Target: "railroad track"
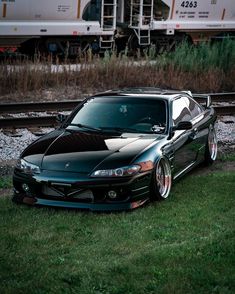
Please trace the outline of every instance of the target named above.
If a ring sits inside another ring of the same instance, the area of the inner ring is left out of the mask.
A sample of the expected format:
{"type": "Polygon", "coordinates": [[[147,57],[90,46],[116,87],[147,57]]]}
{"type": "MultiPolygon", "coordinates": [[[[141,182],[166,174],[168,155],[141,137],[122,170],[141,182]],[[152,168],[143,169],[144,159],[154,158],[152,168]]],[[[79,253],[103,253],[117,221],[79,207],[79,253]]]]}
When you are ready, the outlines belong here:
{"type": "Polygon", "coordinates": [[[57,102],[43,102],[15,103],[11,103],[1,104],[0,107],[0,114],[12,113],[33,112],[54,111],[66,111],[71,110],[77,106],[82,100],[82,99],[78,100],[61,101],[57,102]]]}
{"type": "MultiPolygon", "coordinates": [[[[44,112],[55,111],[55,112],[62,111],[69,111],[76,107],[82,100],[72,100],[68,101],[53,102],[33,103],[22,103],[0,104],[0,115],[12,113],[40,112],[44,112]]],[[[8,117],[0,118],[0,128],[18,128],[41,127],[54,127],[59,124],[56,119],[56,114],[49,114],[49,115],[21,117],[8,117]]],[[[211,96],[213,102],[235,102],[235,93],[214,93],[212,94],[206,94],[211,96]]],[[[235,104],[230,105],[215,105],[214,107],[218,115],[235,115],[235,104]]]]}
{"type": "Polygon", "coordinates": [[[208,93],[204,95],[207,95],[211,96],[212,102],[234,102],[235,100],[235,92],[229,92],[225,93],[208,93]]]}

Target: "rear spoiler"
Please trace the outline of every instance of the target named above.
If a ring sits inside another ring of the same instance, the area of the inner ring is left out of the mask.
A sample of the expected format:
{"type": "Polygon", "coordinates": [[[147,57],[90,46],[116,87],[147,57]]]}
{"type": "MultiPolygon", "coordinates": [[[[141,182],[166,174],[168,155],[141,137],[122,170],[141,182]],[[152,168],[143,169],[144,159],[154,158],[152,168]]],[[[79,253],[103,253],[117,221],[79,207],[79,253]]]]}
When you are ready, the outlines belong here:
{"type": "Polygon", "coordinates": [[[212,104],[211,96],[207,94],[194,94],[190,91],[189,90],[187,91],[181,91],[187,94],[197,101],[198,103],[202,104],[205,108],[209,108],[212,104]]]}
{"type": "Polygon", "coordinates": [[[210,95],[202,94],[192,94],[191,96],[199,103],[203,105],[205,108],[209,108],[212,104],[211,96],[210,95]]]}

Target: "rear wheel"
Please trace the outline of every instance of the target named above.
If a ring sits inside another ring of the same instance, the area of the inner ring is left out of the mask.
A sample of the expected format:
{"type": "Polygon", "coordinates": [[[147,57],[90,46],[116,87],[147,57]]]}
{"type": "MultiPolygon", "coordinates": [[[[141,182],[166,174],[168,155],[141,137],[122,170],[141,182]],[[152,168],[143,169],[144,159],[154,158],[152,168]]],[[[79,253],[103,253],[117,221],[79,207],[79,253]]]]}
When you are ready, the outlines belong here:
{"type": "Polygon", "coordinates": [[[213,126],[211,126],[209,130],[209,132],[206,146],[205,155],[205,161],[206,165],[210,165],[216,160],[217,156],[218,149],[217,144],[217,139],[215,130],[213,126]]]}
{"type": "Polygon", "coordinates": [[[152,191],[151,198],[154,200],[162,200],[166,199],[169,195],[171,188],[172,184],[171,169],[169,161],[165,158],[162,158],[157,162],[153,176],[152,183],[152,191]]]}

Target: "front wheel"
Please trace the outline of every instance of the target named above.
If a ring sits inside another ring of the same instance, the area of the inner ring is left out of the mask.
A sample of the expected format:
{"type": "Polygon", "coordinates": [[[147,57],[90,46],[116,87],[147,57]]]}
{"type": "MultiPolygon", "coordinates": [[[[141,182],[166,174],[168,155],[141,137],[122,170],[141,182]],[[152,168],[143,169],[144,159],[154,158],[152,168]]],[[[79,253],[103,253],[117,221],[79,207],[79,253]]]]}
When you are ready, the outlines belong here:
{"type": "Polygon", "coordinates": [[[153,174],[152,185],[152,189],[151,198],[154,200],[162,200],[166,199],[169,195],[171,189],[172,183],[171,169],[169,161],[165,158],[161,158],[157,163],[153,174]]]}
{"type": "Polygon", "coordinates": [[[206,146],[205,155],[205,161],[206,165],[210,165],[216,160],[217,156],[218,148],[217,144],[217,140],[216,133],[214,127],[211,126],[209,130],[209,132],[206,146]]]}

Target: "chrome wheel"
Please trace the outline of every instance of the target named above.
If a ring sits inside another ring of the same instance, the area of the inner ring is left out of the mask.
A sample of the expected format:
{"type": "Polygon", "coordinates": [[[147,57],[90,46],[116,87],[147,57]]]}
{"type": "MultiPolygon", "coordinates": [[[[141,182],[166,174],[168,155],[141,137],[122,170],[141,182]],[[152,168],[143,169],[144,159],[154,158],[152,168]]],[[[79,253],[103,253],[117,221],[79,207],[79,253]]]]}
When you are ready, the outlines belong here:
{"type": "Polygon", "coordinates": [[[218,151],[217,144],[217,139],[216,134],[214,129],[213,129],[209,132],[208,139],[208,148],[210,159],[213,161],[215,161],[217,156],[217,149],[218,151]]]}
{"type": "Polygon", "coordinates": [[[157,162],[155,176],[157,193],[158,193],[160,197],[157,198],[163,198],[163,199],[167,198],[170,192],[171,188],[172,181],[171,174],[171,169],[168,160],[161,158],[158,163],[157,162]]]}

